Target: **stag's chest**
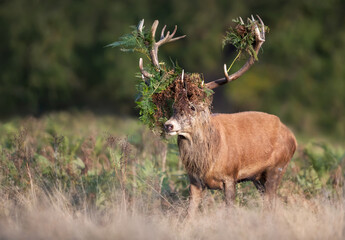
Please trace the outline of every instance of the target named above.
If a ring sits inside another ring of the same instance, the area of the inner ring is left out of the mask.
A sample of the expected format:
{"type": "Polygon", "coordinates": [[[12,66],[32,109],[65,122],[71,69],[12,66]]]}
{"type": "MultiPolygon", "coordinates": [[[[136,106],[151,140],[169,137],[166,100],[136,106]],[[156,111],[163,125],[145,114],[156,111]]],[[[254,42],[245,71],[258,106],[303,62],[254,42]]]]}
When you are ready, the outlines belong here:
{"type": "Polygon", "coordinates": [[[211,160],[209,157],[209,151],[207,148],[207,146],[203,146],[199,141],[199,144],[179,136],[178,140],[178,144],[180,156],[181,160],[184,165],[187,172],[190,175],[198,176],[200,178],[201,176],[205,176],[209,169],[211,164],[211,160]]]}
{"type": "Polygon", "coordinates": [[[217,155],[211,145],[207,142],[200,142],[196,143],[182,137],[178,137],[178,143],[180,154],[181,161],[182,161],[188,174],[193,177],[199,179],[201,183],[207,187],[213,189],[222,189],[222,183],[214,173],[215,166],[216,160],[217,155]]]}

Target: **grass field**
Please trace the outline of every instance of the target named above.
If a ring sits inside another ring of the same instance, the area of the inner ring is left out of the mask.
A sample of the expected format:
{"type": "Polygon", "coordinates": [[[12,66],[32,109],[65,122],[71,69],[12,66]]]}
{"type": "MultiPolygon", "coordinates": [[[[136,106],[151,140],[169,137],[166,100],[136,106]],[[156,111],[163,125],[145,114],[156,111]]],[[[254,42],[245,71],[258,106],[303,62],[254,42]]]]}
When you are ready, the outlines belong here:
{"type": "Polygon", "coordinates": [[[37,118],[14,119],[0,123],[0,239],[276,239],[345,239],[345,207],[344,186],[345,148],[338,144],[299,138],[299,147],[280,186],[277,205],[275,211],[263,211],[261,198],[250,182],[237,185],[236,207],[227,210],[223,202],[223,194],[218,191],[207,191],[197,216],[188,220],[184,218],[188,202],[188,180],[178,157],[178,150],[173,139],[163,142],[155,135],[132,119],[125,119],[112,116],[96,116],[90,113],[54,113],[37,118]]]}

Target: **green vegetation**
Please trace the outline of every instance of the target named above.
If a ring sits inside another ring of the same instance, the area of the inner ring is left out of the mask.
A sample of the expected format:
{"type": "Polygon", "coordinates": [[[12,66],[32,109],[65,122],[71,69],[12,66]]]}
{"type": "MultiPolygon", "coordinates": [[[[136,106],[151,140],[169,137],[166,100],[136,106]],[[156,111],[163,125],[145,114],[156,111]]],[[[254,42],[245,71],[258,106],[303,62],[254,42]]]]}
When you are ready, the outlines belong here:
{"type": "MultiPolygon", "coordinates": [[[[113,192],[120,193],[116,201],[124,201],[129,203],[134,199],[144,199],[156,202],[162,202],[170,208],[184,201],[188,193],[188,180],[183,168],[178,159],[178,152],[174,138],[171,143],[161,143],[159,136],[154,135],[147,129],[131,119],[122,119],[111,117],[97,117],[91,114],[69,114],[61,113],[48,115],[39,119],[31,118],[20,120],[14,120],[0,125],[0,143],[1,148],[0,165],[0,179],[3,193],[9,193],[14,190],[19,192],[32,191],[38,187],[48,194],[57,189],[72,195],[74,200],[70,203],[77,206],[81,199],[86,199],[92,208],[104,208],[106,204],[114,200],[113,192]]],[[[331,198],[342,196],[345,158],[345,148],[335,149],[324,143],[314,143],[306,144],[300,143],[300,147],[290,165],[280,190],[280,197],[288,202],[288,198],[294,195],[310,198],[322,194],[331,198]]],[[[259,198],[256,189],[249,183],[239,184],[239,203],[244,202],[249,198],[259,198]]],[[[222,193],[215,191],[210,197],[217,201],[221,198],[222,193]]]]}

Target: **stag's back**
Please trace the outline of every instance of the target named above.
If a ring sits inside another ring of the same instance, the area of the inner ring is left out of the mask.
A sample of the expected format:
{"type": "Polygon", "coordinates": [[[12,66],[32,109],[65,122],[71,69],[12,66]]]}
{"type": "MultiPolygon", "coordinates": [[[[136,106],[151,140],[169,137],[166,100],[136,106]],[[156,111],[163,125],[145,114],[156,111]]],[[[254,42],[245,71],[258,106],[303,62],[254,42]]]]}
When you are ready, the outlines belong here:
{"type": "Polygon", "coordinates": [[[217,161],[215,165],[214,171],[229,175],[235,175],[238,180],[250,178],[271,167],[275,167],[284,168],[292,157],[296,149],[297,143],[293,134],[276,116],[259,112],[244,112],[233,114],[219,114],[211,116],[211,123],[219,130],[221,141],[217,161]]]}

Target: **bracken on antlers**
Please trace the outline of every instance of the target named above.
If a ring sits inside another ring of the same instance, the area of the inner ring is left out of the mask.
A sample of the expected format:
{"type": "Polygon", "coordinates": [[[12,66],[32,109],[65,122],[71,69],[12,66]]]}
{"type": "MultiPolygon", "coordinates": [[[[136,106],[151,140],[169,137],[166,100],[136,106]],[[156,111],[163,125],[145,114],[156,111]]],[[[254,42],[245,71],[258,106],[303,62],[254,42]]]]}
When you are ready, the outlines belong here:
{"type": "MultiPolygon", "coordinates": [[[[206,88],[213,89],[219,86],[235,80],[242,76],[254,63],[256,59],[252,56],[251,56],[241,69],[234,73],[229,76],[228,73],[226,64],[224,64],[224,73],[225,77],[220,79],[215,80],[206,84],[206,88]]],[[[257,15],[258,20],[259,19],[261,27],[261,31],[259,28],[253,16],[250,17],[252,17],[250,21],[251,21],[256,24],[255,25],[255,30],[254,28],[255,34],[256,44],[254,48],[254,49],[257,55],[262,45],[265,41],[265,26],[261,18],[257,15]]],[[[240,17],[241,24],[243,24],[243,21],[240,17]]]]}

